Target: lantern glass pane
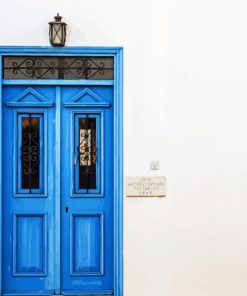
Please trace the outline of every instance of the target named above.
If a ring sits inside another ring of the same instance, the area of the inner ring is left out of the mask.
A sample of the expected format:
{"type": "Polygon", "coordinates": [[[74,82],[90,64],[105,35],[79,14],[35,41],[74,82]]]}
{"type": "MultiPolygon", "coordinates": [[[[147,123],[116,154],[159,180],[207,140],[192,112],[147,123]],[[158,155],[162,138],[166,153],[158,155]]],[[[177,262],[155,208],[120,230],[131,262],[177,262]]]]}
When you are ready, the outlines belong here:
{"type": "Polygon", "coordinates": [[[55,44],[60,44],[62,40],[62,33],[63,33],[62,29],[62,25],[60,24],[53,24],[52,31],[52,42],[55,44]]]}

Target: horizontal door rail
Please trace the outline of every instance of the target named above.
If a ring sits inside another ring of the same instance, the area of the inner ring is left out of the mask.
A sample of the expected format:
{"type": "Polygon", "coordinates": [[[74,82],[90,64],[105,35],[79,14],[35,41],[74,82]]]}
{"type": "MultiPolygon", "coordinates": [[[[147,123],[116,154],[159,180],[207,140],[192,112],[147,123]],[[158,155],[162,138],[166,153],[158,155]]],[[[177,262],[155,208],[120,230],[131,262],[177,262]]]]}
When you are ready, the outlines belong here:
{"type": "Polygon", "coordinates": [[[3,79],[2,82],[3,85],[114,85],[114,80],[58,80],[60,79],[55,80],[39,79],[35,80],[27,79],[3,79]]]}

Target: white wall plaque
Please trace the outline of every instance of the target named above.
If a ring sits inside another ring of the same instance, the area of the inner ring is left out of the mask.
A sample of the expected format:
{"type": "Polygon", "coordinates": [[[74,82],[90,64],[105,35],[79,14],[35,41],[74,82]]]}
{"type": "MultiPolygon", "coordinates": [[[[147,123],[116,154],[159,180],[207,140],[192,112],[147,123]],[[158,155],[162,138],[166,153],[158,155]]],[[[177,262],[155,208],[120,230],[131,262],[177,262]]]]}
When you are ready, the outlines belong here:
{"type": "Polygon", "coordinates": [[[162,197],[166,196],[166,178],[163,176],[150,176],[146,177],[144,176],[140,176],[138,177],[126,177],[125,182],[125,188],[126,196],[131,197],[162,197]]]}

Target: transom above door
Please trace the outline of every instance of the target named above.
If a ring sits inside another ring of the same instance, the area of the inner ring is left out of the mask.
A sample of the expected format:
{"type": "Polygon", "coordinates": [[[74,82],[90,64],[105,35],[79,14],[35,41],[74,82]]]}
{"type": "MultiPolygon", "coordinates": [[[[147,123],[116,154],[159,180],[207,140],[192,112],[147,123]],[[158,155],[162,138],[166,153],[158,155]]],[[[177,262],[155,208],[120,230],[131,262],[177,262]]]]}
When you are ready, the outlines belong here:
{"type": "Polygon", "coordinates": [[[12,57],[6,57],[3,64],[2,97],[3,131],[2,129],[3,175],[2,213],[3,219],[2,248],[3,252],[2,265],[2,295],[50,295],[54,294],[77,295],[113,294],[121,296],[121,196],[121,183],[119,179],[121,175],[121,145],[121,124],[120,107],[118,99],[120,91],[115,84],[119,80],[118,73],[114,67],[120,51],[116,51],[114,66],[111,57],[106,58],[108,65],[105,70],[107,74],[102,74],[102,60],[99,69],[91,62],[100,61],[100,56],[95,59],[91,57],[76,58],[74,63],[70,58],[57,58],[55,66],[45,58],[43,64],[38,63],[37,57],[20,57],[17,64],[11,64],[12,57]],[[78,75],[83,72],[78,80],[72,80],[75,72],[78,75]],[[30,74],[30,59],[32,63],[32,78],[30,74]]]}

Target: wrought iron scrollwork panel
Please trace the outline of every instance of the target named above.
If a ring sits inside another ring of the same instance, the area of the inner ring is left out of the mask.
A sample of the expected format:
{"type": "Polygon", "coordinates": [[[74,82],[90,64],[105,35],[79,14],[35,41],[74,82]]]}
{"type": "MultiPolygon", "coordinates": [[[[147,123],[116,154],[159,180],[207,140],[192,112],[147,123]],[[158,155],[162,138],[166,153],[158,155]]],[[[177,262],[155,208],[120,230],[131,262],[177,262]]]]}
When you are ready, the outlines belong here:
{"type": "Polygon", "coordinates": [[[79,152],[79,189],[96,189],[96,159],[97,155],[96,154],[96,118],[89,118],[85,117],[79,119],[79,148],[78,146],[79,152]]]}
{"type": "Polygon", "coordinates": [[[4,57],[3,68],[3,75],[4,79],[79,79],[112,80],[114,76],[114,57],[52,57],[22,56],[24,57],[17,56],[15,57],[4,57]]]}
{"type": "Polygon", "coordinates": [[[31,189],[40,189],[40,118],[33,116],[30,113],[28,117],[22,117],[21,123],[22,131],[21,154],[21,185],[22,189],[29,189],[31,193],[31,189]]]}

